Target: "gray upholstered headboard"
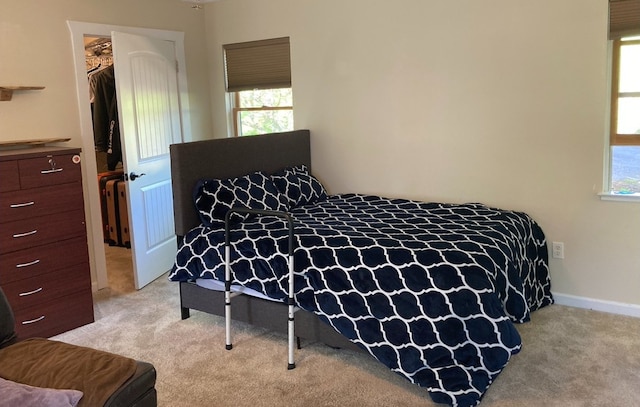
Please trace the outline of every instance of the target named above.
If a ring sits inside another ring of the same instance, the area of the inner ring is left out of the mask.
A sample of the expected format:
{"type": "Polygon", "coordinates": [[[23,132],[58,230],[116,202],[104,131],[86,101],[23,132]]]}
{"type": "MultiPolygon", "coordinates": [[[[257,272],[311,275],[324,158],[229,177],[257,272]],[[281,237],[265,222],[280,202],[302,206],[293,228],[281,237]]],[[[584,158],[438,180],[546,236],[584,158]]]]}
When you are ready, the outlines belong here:
{"type": "Polygon", "coordinates": [[[310,130],[297,130],[289,132],[232,138],[216,139],[170,145],[172,185],[176,235],[183,236],[192,228],[200,223],[193,201],[193,188],[199,179],[220,179],[240,176],[260,170],[270,174],[286,167],[304,164],[311,170],[310,130]]]}

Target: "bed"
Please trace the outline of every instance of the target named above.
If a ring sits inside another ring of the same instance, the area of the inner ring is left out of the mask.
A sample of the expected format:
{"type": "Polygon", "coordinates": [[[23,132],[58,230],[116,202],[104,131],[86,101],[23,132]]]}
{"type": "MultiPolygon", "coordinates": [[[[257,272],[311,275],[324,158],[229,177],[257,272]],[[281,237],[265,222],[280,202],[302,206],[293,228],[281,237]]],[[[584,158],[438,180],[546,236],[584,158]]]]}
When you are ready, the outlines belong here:
{"type": "Polygon", "coordinates": [[[311,171],[310,131],[303,130],[248,137],[210,140],[170,146],[176,230],[179,246],[170,280],[179,282],[183,320],[188,318],[191,309],[218,315],[225,315],[225,289],[246,290],[233,299],[233,319],[286,333],[290,316],[287,290],[291,281],[295,294],[295,335],[300,338],[369,353],[380,362],[417,385],[425,387],[434,401],[454,406],[475,406],[512,356],[523,347],[515,324],[529,321],[531,312],[552,303],[545,236],[538,224],[525,213],[498,209],[475,203],[465,204],[431,203],[358,194],[329,195],[311,171]],[[274,210],[287,212],[294,221],[293,280],[289,279],[287,251],[289,233],[284,218],[269,215],[274,210]],[[265,214],[227,213],[230,206],[247,206],[253,209],[266,210],[265,214]],[[225,256],[229,256],[233,276],[228,286],[212,286],[225,280],[225,256]],[[224,218],[232,222],[225,234],[224,218]]]}

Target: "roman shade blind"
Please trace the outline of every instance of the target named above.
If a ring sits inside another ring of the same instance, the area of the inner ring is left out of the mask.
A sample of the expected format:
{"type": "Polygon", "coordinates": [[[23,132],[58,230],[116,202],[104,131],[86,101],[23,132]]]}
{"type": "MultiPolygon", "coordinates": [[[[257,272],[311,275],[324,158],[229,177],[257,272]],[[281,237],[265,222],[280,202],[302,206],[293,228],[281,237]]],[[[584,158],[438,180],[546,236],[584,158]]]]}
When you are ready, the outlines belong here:
{"type": "Polygon", "coordinates": [[[224,53],[226,84],[226,91],[231,92],[258,89],[270,89],[291,87],[290,48],[288,37],[223,45],[224,53]]]}
{"type": "Polygon", "coordinates": [[[640,0],[609,0],[609,39],[618,39],[623,37],[640,35],[640,0]]]}

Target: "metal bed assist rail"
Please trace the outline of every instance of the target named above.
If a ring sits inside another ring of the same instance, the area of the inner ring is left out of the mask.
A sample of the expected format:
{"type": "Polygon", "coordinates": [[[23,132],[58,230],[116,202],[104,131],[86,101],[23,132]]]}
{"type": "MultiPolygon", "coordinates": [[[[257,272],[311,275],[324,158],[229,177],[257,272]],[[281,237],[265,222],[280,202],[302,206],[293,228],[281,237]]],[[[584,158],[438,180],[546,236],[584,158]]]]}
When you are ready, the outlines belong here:
{"type": "Polygon", "coordinates": [[[300,309],[295,306],[294,293],[294,224],[293,217],[287,212],[241,208],[232,208],[225,214],[225,319],[226,341],[226,349],[230,351],[233,347],[231,337],[231,298],[241,294],[238,292],[231,293],[231,283],[230,246],[230,224],[229,220],[232,213],[238,213],[253,214],[267,216],[274,216],[284,218],[287,224],[288,230],[288,293],[288,370],[295,369],[294,352],[295,343],[294,320],[294,313],[300,309]]]}

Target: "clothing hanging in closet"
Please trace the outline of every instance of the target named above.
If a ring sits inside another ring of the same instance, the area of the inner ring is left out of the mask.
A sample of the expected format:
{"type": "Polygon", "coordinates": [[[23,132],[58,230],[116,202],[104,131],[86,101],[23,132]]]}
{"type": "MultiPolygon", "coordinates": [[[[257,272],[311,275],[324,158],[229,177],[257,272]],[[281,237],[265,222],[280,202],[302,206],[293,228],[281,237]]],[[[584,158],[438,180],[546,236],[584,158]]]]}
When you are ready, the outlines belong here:
{"type": "Polygon", "coordinates": [[[108,170],[113,171],[122,160],[122,155],[119,124],[118,117],[114,68],[111,64],[110,66],[92,73],[89,80],[90,82],[91,96],[93,101],[92,106],[94,134],[96,151],[101,152],[107,152],[107,162],[108,170]]]}

